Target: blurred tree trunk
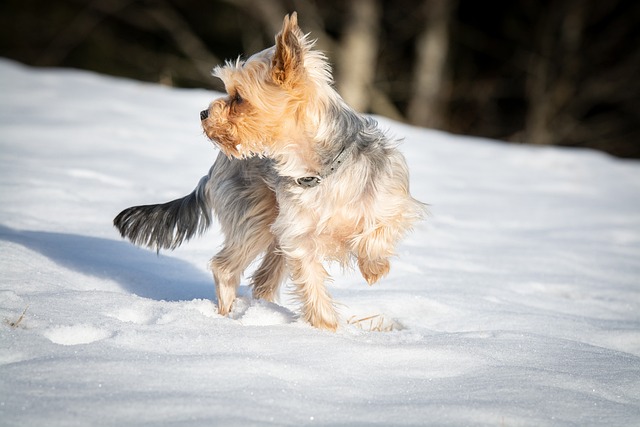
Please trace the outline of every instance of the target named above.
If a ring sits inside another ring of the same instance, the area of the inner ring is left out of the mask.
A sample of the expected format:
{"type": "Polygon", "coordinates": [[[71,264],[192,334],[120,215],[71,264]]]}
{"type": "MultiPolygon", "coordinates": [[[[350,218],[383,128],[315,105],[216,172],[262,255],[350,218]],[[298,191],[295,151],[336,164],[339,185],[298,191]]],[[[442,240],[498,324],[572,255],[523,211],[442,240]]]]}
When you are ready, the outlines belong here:
{"type": "Polygon", "coordinates": [[[454,0],[424,0],[423,5],[423,12],[425,16],[425,27],[417,41],[416,56],[416,62],[413,79],[413,95],[409,103],[407,114],[410,122],[417,125],[438,128],[445,128],[445,107],[447,103],[448,94],[447,60],[449,47],[450,27],[456,3],[454,0]]]}
{"type": "Polygon", "coordinates": [[[378,40],[380,28],[381,6],[379,0],[351,0],[349,4],[349,19],[346,24],[337,63],[337,83],[339,91],[346,102],[358,111],[366,112],[371,107],[371,92],[375,76],[377,65],[378,40]]]}
{"type": "Polygon", "coordinates": [[[525,126],[526,141],[533,144],[546,145],[561,143],[576,123],[576,118],[572,117],[570,105],[577,93],[577,83],[580,77],[580,48],[582,43],[585,13],[585,4],[579,0],[551,3],[547,13],[541,15],[537,27],[537,52],[533,51],[526,89],[528,105],[525,126]]]}

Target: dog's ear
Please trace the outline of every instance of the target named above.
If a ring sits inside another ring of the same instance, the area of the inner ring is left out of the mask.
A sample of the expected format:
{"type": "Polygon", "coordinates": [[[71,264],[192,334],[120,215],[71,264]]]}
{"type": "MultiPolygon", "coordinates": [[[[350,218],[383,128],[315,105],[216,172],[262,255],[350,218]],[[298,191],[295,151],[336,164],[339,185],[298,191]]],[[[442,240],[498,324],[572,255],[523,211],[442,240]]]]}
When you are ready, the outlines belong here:
{"type": "Polygon", "coordinates": [[[298,25],[296,11],[289,15],[285,16],[282,28],[275,38],[276,43],[274,55],[272,59],[272,68],[271,72],[273,80],[278,84],[284,86],[290,86],[303,71],[304,36],[298,25]]]}

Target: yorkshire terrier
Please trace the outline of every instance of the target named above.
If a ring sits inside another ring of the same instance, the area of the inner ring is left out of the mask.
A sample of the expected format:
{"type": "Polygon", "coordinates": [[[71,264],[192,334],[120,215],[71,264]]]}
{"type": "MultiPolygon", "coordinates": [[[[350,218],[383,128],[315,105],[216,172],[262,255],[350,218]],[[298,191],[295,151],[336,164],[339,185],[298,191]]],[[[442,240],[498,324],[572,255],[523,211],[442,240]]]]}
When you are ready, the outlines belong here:
{"type": "Polygon", "coordinates": [[[200,115],[202,126],[208,138],[221,150],[209,172],[190,195],[162,204],[131,207],[120,213],[113,222],[122,235],[136,244],[156,249],[174,249],[209,226],[214,212],[225,236],[223,249],[209,261],[216,285],[219,313],[226,316],[231,310],[243,272],[256,257],[264,254],[261,263],[250,279],[253,297],[273,301],[283,280],[290,277],[305,320],[313,326],[334,331],[338,325],[338,315],[325,284],[331,280],[323,265],[323,261],[337,261],[346,267],[356,262],[366,282],[371,285],[387,274],[397,243],[425,213],[424,205],[410,196],[408,168],[404,157],[397,149],[398,142],[389,138],[373,119],[360,115],[347,105],[332,86],[331,68],[324,54],[313,49],[314,42],[300,30],[294,13],[286,17],[272,47],[255,54],[245,61],[239,59],[214,69],[212,74],[223,81],[228,96],[214,101],[200,115]]]}

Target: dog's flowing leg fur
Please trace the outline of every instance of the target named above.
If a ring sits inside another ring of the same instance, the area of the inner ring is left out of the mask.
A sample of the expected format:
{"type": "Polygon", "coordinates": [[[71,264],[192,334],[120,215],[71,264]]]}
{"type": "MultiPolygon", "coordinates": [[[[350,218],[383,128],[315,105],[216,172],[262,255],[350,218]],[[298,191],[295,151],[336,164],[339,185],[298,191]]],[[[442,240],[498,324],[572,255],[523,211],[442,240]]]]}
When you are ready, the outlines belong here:
{"type": "Polygon", "coordinates": [[[280,286],[285,279],[288,272],[285,258],[281,252],[278,244],[274,241],[270,247],[268,248],[260,266],[253,275],[251,281],[253,289],[253,297],[257,299],[263,299],[271,302],[275,300],[280,286]]]}
{"type": "Polygon", "coordinates": [[[329,276],[321,262],[317,260],[313,261],[309,259],[302,258],[289,260],[291,275],[297,297],[301,301],[303,318],[314,327],[335,331],[338,325],[338,317],[331,297],[326,288],[325,283],[329,276]]]}
{"type": "MultiPolygon", "coordinates": [[[[274,239],[269,229],[275,210],[273,203],[268,203],[268,198],[266,202],[247,208],[256,215],[245,217],[243,221],[235,221],[233,233],[228,234],[223,249],[209,263],[215,280],[218,300],[218,310],[221,315],[228,315],[236,296],[236,292],[243,272],[256,257],[273,245],[274,239]]],[[[228,224],[221,223],[224,228],[228,224]]]]}
{"type": "Polygon", "coordinates": [[[318,259],[311,249],[302,247],[299,244],[294,254],[287,256],[287,263],[291,272],[291,278],[295,287],[295,293],[298,299],[301,303],[302,314],[305,321],[318,328],[334,331],[337,329],[338,319],[336,311],[331,297],[326,288],[325,283],[330,278],[322,263],[322,259],[318,259]]]}
{"type": "MultiPolygon", "coordinates": [[[[221,153],[212,168],[210,186],[213,197],[212,204],[225,237],[224,248],[211,260],[210,265],[215,281],[218,300],[218,312],[225,316],[231,309],[242,274],[249,264],[261,253],[276,247],[275,238],[270,228],[277,215],[277,206],[274,191],[265,183],[273,173],[263,159],[230,160],[221,153]]],[[[265,265],[263,260],[263,276],[275,275],[273,280],[281,281],[284,273],[275,262],[273,271],[269,271],[270,263],[265,265]]],[[[268,251],[265,260],[270,259],[276,255],[268,251]]]]}
{"type": "Polygon", "coordinates": [[[362,275],[370,286],[389,273],[390,267],[389,259],[393,254],[394,247],[393,234],[393,230],[385,228],[379,228],[359,241],[354,250],[358,261],[358,266],[362,275]]]}
{"type": "Polygon", "coordinates": [[[311,212],[306,211],[295,204],[286,194],[280,198],[280,213],[272,226],[272,230],[278,236],[282,254],[284,255],[293,285],[296,298],[300,303],[303,319],[315,327],[335,331],[338,324],[338,317],[331,297],[326,288],[326,283],[330,280],[329,275],[323,265],[325,255],[318,245],[314,218],[311,212]]]}
{"type": "Polygon", "coordinates": [[[264,232],[255,234],[250,234],[251,225],[247,229],[246,240],[239,244],[236,242],[227,242],[222,250],[211,260],[210,265],[216,285],[216,289],[218,300],[218,312],[222,315],[226,315],[230,312],[233,303],[236,297],[236,293],[241,277],[242,273],[253,260],[269,246],[269,240],[271,236],[264,232]]]}

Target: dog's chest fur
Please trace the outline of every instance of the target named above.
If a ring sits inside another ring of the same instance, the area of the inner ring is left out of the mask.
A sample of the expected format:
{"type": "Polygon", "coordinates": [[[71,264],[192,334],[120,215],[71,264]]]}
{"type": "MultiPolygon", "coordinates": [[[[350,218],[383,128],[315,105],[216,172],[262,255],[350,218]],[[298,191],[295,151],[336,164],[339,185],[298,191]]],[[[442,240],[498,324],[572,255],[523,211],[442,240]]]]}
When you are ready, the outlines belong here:
{"type": "Polygon", "coordinates": [[[409,195],[403,192],[405,178],[402,173],[404,167],[394,169],[394,163],[400,160],[395,149],[385,149],[384,165],[374,165],[375,159],[371,159],[371,153],[356,152],[353,159],[346,163],[340,170],[323,180],[321,184],[311,189],[297,185],[294,180],[287,177],[279,177],[274,188],[278,204],[278,215],[271,228],[284,245],[294,245],[302,241],[312,241],[317,247],[317,251],[324,254],[325,258],[346,264],[350,261],[354,246],[365,236],[373,232],[378,228],[396,220],[399,211],[406,207],[409,195]]]}

